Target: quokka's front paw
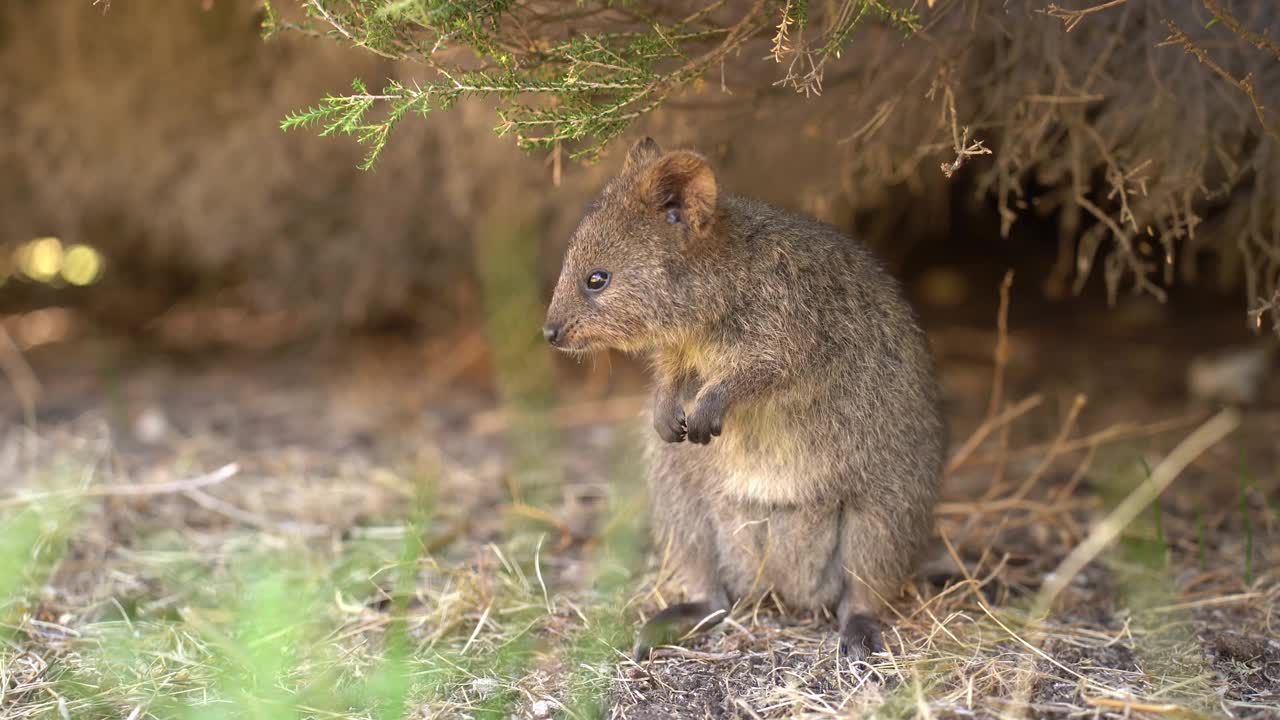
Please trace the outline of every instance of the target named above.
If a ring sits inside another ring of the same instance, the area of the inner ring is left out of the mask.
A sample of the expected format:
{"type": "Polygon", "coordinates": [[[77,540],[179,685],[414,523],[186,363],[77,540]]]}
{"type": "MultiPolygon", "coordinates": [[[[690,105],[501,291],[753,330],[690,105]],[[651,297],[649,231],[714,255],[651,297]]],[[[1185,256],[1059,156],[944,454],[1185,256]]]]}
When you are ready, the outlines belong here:
{"type": "Polygon", "coordinates": [[[660,393],[653,405],[653,429],[658,430],[658,436],[668,442],[684,442],[686,430],[685,425],[685,410],[676,399],[674,393],[660,393]]]}
{"type": "Polygon", "coordinates": [[[712,437],[721,435],[726,407],[726,399],[723,391],[716,389],[700,393],[693,411],[686,421],[687,437],[690,442],[704,445],[709,443],[712,437]]]}
{"type": "Polygon", "coordinates": [[[654,427],[661,439],[670,443],[677,443],[685,440],[687,432],[685,412],[679,404],[674,402],[668,403],[659,402],[654,412],[654,427]]]}

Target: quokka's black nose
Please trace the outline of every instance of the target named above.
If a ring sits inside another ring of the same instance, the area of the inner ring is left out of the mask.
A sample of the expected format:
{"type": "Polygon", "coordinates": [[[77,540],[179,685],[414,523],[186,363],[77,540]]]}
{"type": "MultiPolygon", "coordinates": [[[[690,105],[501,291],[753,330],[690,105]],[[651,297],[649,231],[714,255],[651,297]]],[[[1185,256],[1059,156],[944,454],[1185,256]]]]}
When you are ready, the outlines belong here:
{"type": "Polygon", "coordinates": [[[549,343],[554,344],[557,340],[559,338],[562,327],[562,323],[554,323],[548,322],[543,327],[543,331],[544,337],[549,343]]]}

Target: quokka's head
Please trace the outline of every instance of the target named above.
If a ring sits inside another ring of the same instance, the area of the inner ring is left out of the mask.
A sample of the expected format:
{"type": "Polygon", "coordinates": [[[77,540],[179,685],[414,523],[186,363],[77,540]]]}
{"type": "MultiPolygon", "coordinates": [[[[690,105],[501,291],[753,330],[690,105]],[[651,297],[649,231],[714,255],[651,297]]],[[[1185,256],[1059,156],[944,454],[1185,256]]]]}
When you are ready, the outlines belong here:
{"type": "Polygon", "coordinates": [[[696,321],[691,270],[698,256],[705,257],[715,242],[717,187],[713,171],[703,156],[689,151],[663,152],[654,140],[646,137],[631,148],[620,172],[589,207],[570,240],[544,326],[544,336],[554,347],[575,353],[607,348],[633,352],[651,347],[663,337],[673,337],[696,321]]]}

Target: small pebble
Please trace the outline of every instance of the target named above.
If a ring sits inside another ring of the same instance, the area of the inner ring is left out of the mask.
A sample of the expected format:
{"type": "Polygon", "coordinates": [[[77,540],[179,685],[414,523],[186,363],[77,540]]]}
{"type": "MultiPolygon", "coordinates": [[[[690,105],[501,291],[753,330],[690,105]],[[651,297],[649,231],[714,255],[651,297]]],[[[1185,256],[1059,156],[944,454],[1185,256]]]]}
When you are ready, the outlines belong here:
{"type": "Polygon", "coordinates": [[[553,711],[559,708],[559,704],[552,700],[545,699],[534,702],[531,708],[532,715],[536,718],[545,718],[550,716],[553,711]]]}
{"type": "Polygon", "coordinates": [[[1192,396],[1203,401],[1213,401],[1237,404],[1251,404],[1259,399],[1265,380],[1273,373],[1272,360],[1275,350],[1274,345],[1259,345],[1251,347],[1239,348],[1194,358],[1188,368],[1188,387],[1192,396]]]}
{"type": "Polygon", "coordinates": [[[157,407],[149,407],[141,412],[134,421],[133,432],[138,441],[147,444],[158,444],[163,441],[170,431],[170,425],[164,412],[157,407]]]}

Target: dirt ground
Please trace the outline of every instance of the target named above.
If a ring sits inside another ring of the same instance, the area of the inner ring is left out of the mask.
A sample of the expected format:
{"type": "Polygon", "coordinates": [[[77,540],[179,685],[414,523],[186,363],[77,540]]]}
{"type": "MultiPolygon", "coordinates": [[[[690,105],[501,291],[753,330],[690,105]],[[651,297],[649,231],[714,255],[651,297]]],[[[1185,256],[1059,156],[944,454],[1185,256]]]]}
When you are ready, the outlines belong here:
{"type": "MultiPolygon", "coordinates": [[[[211,635],[238,636],[224,612],[237,596],[236,558],[273,548],[305,559],[298,576],[350,577],[328,588],[317,641],[337,654],[282,672],[273,689],[301,699],[320,676],[340,685],[373,673],[394,613],[388,579],[348,559],[361,552],[394,554],[424,483],[431,485],[431,526],[403,608],[416,663],[406,713],[409,717],[581,717],[573,702],[587,695],[610,717],[988,717],[1280,717],[1280,383],[1271,382],[1228,439],[1199,451],[1166,492],[1103,553],[1067,582],[1050,615],[1039,623],[1029,613],[1037,594],[1106,516],[1218,408],[1187,397],[1186,368],[1196,353],[1249,338],[1236,314],[1180,308],[1176,328],[1162,308],[1134,301],[1104,316],[1079,305],[1044,307],[1014,298],[1004,370],[996,371],[994,302],[970,312],[925,311],[942,368],[953,440],[935,557],[886,614],[888,653],[854,667],[838,656],[830,618],[796,617],[770,604],[736,608],[729,622],[639,666],[626,658],[633,627],[664,603],[661,558],[635,534],[626,554],[610,550],[610,533],[638,517],[639,470],[631,439],[646,428],[643,369],[618,358],[577,365],[556,360],[556,405],[533,419],[504,403],[483,331],[452,332],[442,339],[360,338],[332,345],[251,353],[206,347],[162,352],[103,338],[78,337],[23,353],[43,387],[32,428],[7,382],[0,385],[0,518],[11,518],[46,492],[84,498],[44,579],[0,605],[7,630],[0,640],[0,715],[7,717],[170,717],[174,707],[213,707],[216,716],[239,716],[219,696],[211,635]],[[123,621],[147,647],[125,670],[109,665],[110,640],[123,621]],[[597,634],[599,612],[620,609],[621,627],[597,634]]],[[[290,716],[373,717],[354,705],[290,716]]]]}

